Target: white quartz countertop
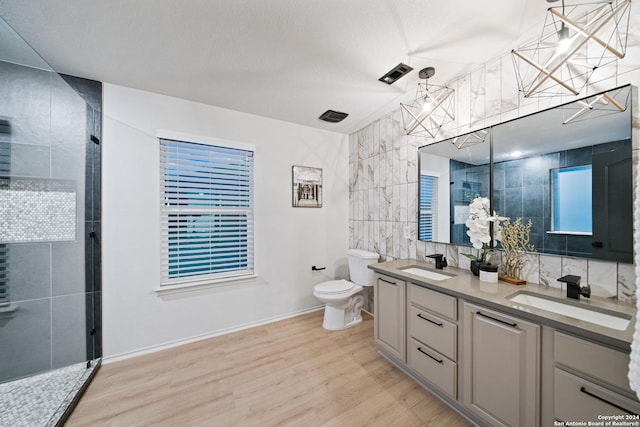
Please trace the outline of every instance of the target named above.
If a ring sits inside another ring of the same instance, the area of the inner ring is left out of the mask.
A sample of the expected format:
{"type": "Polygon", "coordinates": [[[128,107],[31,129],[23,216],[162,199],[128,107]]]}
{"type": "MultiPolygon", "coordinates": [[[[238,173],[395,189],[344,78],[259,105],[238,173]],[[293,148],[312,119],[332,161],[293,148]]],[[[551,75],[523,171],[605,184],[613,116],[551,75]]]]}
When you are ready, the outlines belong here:
{"type": "Polygon", "coordinates": [[[371,264],[369,268],[379,273],[400,279],[475,303],[561,330],[567,331],[590,339],[617,347],[628,352],[635,328],[636,306],[632,304],[602,297],[581,298],[580,300],[568,300],[568,304],[577,305],[581,307],[613,311],[630,317],[629,326],[624,330],[616,330],[596,324],[517,303],[507,298],[518,291],[525,291],[556,298],[567,300],[565,289],[554,288],[536,284],[514,285],[504,282],[492,283],[482,282],[468,270],[451,267],[446,267],[442,270],[436,270],[431,263],[409,259],[403,259],[375,264],[371,264]],[[455,276],[443,281],[435,281],[400,270],[412,266],[416,266],[436,272],[455,276]]]}

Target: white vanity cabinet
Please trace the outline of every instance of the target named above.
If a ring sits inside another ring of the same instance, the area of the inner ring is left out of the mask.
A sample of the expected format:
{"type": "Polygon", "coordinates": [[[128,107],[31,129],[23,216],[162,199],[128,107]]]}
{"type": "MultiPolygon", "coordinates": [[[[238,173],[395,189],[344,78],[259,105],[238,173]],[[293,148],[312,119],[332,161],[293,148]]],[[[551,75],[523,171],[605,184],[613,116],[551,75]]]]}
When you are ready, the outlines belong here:
{"type": "Polygon", "coordinates": [[[554,420],[566,422],[572,421],[595,422],[603,421],[600,417],[610,415],[621,415],[623,421],[640,421],[636,418],[625,419],[624,416],[632,416],[640,414],[640,404],[635,398],[635,394],[629,387],[628,375],[629,355],[624,352],[554,330],[554,420]]]}
{"type": "Polygon", "coordinates": [[[406,282],[402,280],[380,274],[376,274],[374,293],[374,308],[375,312],[374,321],[374,333],[377,344],[381,350],[404,364],[406,361],[406,322],[405,318],[406,308],[406,282]]]}
{"type": "Polygon", "coordinates": [[[453,297],[414,284],[408,283],[408,308],[407,312],[408,340],[407,365],[413,372],[427,382],[436,387],[454,400],[457,399],[457,299],[453,297]]]}
{"type": "Polygon", "coordinates": [[[496,426],[539,426],[540,326],[527,321],[465,302],[463,306],[464,338],[461,351],[463,362],[463,403],[466,408],[489,425],[496,426]]]}

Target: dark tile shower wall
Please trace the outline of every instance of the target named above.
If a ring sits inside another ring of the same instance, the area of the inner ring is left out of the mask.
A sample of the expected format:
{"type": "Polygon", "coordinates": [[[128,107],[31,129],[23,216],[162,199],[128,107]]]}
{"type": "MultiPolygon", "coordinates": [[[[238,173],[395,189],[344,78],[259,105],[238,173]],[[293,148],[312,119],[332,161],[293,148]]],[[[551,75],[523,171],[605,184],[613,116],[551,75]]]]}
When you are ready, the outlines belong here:
{"type": "Polygon", "coordinates": [[[539,252],[569,256],[591,257],[591,236],[561,235],[548,234],[543,231],[551,230],[551,220],[550,170],[560,168],[592,164],[592,154],[622,147],[626,144],[630,146],[630,141],[621,141],[602,144],[557,152],[539,156],[496,163],[494,167],[494,208],[499,215],[506,216],[513,219],[521,217],[525,223],[530,219],[533,225],[532,229],[540,231],[530,233],[530,241],[539,252]]]}
{"type": "Polygon", "coordinates": [[[0,299],[0,369],[0,382],[22,377],[81,362],[101,356],[100,316],[101,294],[100,271],[100,146],[92,141],[91,134],[99,142],[101,126],[101,83],[57,74],[52,72],[0,61],[0,123],[5,131],[0,136],[0,188],[21,180],[44,183],[58,182],[71,183],[75,188],[76,227],[74,239],[26,240],[1,243],[4,257],[0,257],[0,288],[3,278],[8,287],[10,309],[2,310],[0,299]]]}
{"type": "MultiPolygon", "coordinates": [[[[450,211],[454,216],[456,211],[456,206],[467,208],[470,201],[479,195],[485,197],[489,197],[490,179],[490,170],[489,165],[475,165],[454,160],[450,160],[450,178],[451,176],[450,186],[451,190],[450,211]]],[[[454,223],[452,217],[451,226],[451,244],[463,245],[470,244],[470,237],[466,234],[467,228],[464,223],[454,223]]]]}

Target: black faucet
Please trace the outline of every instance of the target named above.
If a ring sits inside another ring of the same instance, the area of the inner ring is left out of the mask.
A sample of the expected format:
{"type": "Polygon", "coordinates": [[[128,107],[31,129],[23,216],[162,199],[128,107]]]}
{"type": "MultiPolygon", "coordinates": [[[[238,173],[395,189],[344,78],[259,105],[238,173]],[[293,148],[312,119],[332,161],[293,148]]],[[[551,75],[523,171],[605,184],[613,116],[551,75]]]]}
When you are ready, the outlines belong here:
{"type": "Polygon", "coordinates": [[[432,258],[435,259],[435,268],[438,269],[442,269],[448,265],[447,262],[446,257],[443,256],[443,254],[437,253],[434,254],[425,256],[428,258],[432,258]]]}
{"type": "Polygon", "coordinates": [[[580,299],[581,295],[587,298],[590,298],[591,290],[589,285],[585,286],[580,286],[581,277],[576,275],[566,275],[556,280],[566,283],[567,293],[567,298],[580,299]]]}

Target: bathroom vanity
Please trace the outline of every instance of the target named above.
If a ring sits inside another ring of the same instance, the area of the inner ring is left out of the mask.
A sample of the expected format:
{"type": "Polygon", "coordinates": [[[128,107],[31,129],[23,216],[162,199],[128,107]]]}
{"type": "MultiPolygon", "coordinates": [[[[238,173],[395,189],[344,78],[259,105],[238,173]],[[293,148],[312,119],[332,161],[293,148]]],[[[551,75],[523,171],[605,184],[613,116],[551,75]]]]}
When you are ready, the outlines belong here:
{"type": "Polygon", "coordinates": [[[606,416],[622,415],[618,420],[639,422],[640,405],[627,381],[630,346],[634,330],[636,307],[630,304],[594,297],[588,300],[568,301],[564,290],[536,285],[517,286],[502,282],[494,283],[481,282],[468,271],[451,267],[435,271],[432,264],[414,260],[398,260],[369,266],[376,272],[375,291],[375,338],[381,355],[455,409],[479,425],[496,426],[554,426],[554,421],[571,422],[604,421],[606,416]]]}

